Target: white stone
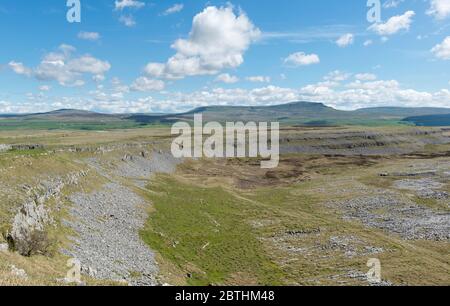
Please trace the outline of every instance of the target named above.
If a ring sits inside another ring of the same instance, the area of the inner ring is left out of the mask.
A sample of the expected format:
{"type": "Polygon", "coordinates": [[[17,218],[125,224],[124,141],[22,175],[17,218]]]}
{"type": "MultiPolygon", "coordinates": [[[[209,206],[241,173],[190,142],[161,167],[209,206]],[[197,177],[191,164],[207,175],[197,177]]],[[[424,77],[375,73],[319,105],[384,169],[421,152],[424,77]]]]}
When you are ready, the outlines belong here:
{"type": "Polygon", "coordinates": [[[11,274],[12,274],[17,277],[23,279],[27,279],[28,277],[28,276],[25,270],[17,268],[16,266],[12,265],[11,268],[11,274]]]}
{"type": "Polygon", "coordinates": [[[9,246],[8,248],[8,244],[4,243],[1,243],[0,246],[0,252],[8,252],[9,246]]]}

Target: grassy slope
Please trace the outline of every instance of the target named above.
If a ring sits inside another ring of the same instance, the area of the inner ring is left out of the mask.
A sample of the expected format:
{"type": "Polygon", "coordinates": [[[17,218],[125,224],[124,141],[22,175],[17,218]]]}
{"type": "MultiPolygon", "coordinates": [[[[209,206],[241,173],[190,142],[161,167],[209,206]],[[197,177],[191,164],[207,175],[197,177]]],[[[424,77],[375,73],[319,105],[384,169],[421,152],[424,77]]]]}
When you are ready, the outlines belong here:
{"type": "Polygon", "coordinates": [[[188,284],[195,285],[222,284],[241,280],[242,284],[257,284],[261,285],[280,284],[282,278],[281,270],[268,258],[263,249],[262,243],[258,240],[251,227],[246,221],[248,215],[253,214],[257,207],[244,203],[234,196],[219,187],[207,188],[196,187],[184,182],[177,181],[168,177],[159,177],[150,189],[157,213],[153,214],[147,226],[142,232],[143,239],[154,249],[158,250],[168,259],[192,275],[188,280],[188,284]]]}
{"type": "MultiPolygon", "coordinates": [[[[58,251],[70,242],[66,238],[73,233],[61,224],[62,219],[68,217],[67,210],[70,204],[64,199],[68,194],[81,190],[88,191],[94,189],[102,179],[91,174],[84,182],[76,186],[68,186],[64,189],[59,202],[52,200],[46,203],[57,225],[48,227],[48,233],[51,243],[48,256],[34,256],[30,258],[23,257],[16,253],[0,253],[0,285],[58,285],[57,279],[63,279],[68,269],[66,265],[67,258],[58,251]],[[25,270],[29,277],[25,280],[15,277],[10,273],[12,265],[25,270]]],[[[70,173],[74,173],[88,169],[81,164],[74,162],[74,154],[49,154],[40,150],[13,151],[5,153],[0,153],[0,196],[1,200],[0,205],[0,243],[4,243],[3,235],[9,228],[13,217],[25,199],[22,185],[35,186],[42,182],[52,178],[63,177],[70,173]]],[[[99,284],[100,282],[89,280],[90,284],[99,284]]]]}
{"type": "MultiPolygon", "coordinates": [[[[328,276],[352,269],[367,271],[366,262],[368,257],[346,258],[341,252],[327,249],[329,238],[338,235],[354,235],[374,246],[388,250],[380,256],[383,266],[383,276],[396,283],[419,284],[449,284],[450,262],[448,255],[448,243],[436,243],[423,241],[407,242],[378,231],[365,228],[359,224],[344,222],[338,214],[320,204],[334,198],[342,190],[348,190],[360,176],[368,185],[377,184],[389,188],[389,182],[372,182],[377,173],[386,171],[383,164],[372,168],[354,166],[346,164],[340,165],[326,164],[319,160],[314,170],[328,176],[314,177],[312,181],[245,189],[236,188],[233,178],[256,174],[255,168],[235,167],[231,165],[207,165],[206,170],[200,171],[197,167],[192,167],[190,174],[182,173],[172,176],[158,176],[150,187],[147,196],[156,204],[142,235],[147,242],[160,253],[163,273],[169,271],[180,283],[199,284],[219,283],[232,284],[337,284],[328,276]],[[321,232],[319,236],[311,235],[290,242],[295,248],[306,249],[307,253],[292,254],[273,245],[273,238],[288,231],[314,232],[319,228],[321,232]],[[185,276],[191,272],[191,279],[185,276]]],[[[3,187],[16,186],[25,183],[33,184],[33,179],[43,175],[59,175],[80,169],[80,165],[72,161],[80,155],[66,154],[47,156],[40,152],[11,152],[0,154],[1,181],[3,187]]],[[[65,145],[120,141],[143,140],[151,133],[158,138],[167,136],[167,131],[153,130],[132,130],[103,133],[81,132],[35,132],[2,134],[1,142],[28,141],[65,145]]],[[[7,284],[24,284],[21,280],[12,279],[9,272],[10,264],[23,268],[34,278],[25,284],[53,284],[56,278],[65,277],[65,257],[25,259],[15,254],[0,254],[0,282],[7,284]]],[[[0,205],[0,224],[10,220],[20,201],[10,196],[4,196],[0,205]]],[[[99,179],[92,176],[81,188],[94,188],[99,179]]],[[[408,167],[402,161],[392,160],[390,167],[408,167]]],[[[437,209],[434,203],[422,203],[437,209]]],[[[66,233],[59,232],[62,242],[66,233]]],[[[436,152],[436,147],[429,147],[430,152],[436,152]]],[[[350,284],[362,282],[349,279],[350,284]]]]}
{"type": "MultiPolygon", "coordinates": [[[[327,164],[314,170],[327,175],[316,176],[311,181],[278,186],[252,188],[248,190],[235,188],[233,181],[214,170],[206,174],[195,169],[196,175],[159,176],[149,188],[154,207],[146,227],[142,232],[142,237],[152,248],[160,253],[162,266],[173,266],[169,275],[165,275],[170,282],[176,273],[180,279],[190,284],[269,284],[336,285],[335,275],[346,284],[366,284],[362,281],[345,275],[350,271],[367,271],[366,263],[369,258],[376,257],[381,260],[384,278],[396,284],[449,284],[450,262],[447,250],[448,242],[406,241],[378,230],[367,228],[357,222],[344,221],[339,213],[324,206],[327,201],[354,196],[351,190],[359,185],[358,178],[372,177],[384,168],[383,164],[371,167],[327,164]],[[367,245],[384,249],[383,253],[375,255],[366,254],[350,258],[341,250],[330,247],[330,238],[351,237],[363,242],[356,247],[361,253],[367,245]],[[298,237],[288,237],[284,234],[292,231],[304,233],[298,237]],[[186,277],[189,273],[193,278],[186,277]]],[[[389,166],[394,168],[398,166],[396,161],[389,166]]]]}
{"type": "Polygon", "coordinates": [[[0,121],[0,131],[25,130],[110,130],[115,129],[138,128],[144,125],[131,121],[107,121],[103,122],[99,121],[98,122],[90,121],[74,121],[44,120],[46,119],[38,120],[4,119],[0,121]]]}

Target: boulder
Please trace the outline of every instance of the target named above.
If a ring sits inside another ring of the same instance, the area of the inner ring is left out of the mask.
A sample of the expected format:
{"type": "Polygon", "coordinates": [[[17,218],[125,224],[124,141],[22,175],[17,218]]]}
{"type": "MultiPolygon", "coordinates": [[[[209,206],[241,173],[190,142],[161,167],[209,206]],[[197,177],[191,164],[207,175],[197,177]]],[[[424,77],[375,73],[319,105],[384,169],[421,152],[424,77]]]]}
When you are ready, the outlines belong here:
{"type": "Polygon", "coordinates": [[[23,279],[28,279],[28,276],[25,270],[17,268],[16,266],[12,265],[11,268],[11,274],[18,278],[23,279]]]}
{"type": "Polygon", "coordinates": [[[9,247],[7,243],[1,243],[0,246],[0,253],[4,252],[3,253],[8,251],[9,249],[9,247]]]}
{"type": "Polygon", "coordinates": [[[50,224],[52,220],[43,204],[36,204],[41,202],[38,200],[26,202],[15,216],[12,227],[11,232],[7,234],[7,240],[9,245],[9,249],[13,250],[24,256],[29,256],[37,254],[45,254],[49,245],[45,229],[46,225],[50,224]]]}

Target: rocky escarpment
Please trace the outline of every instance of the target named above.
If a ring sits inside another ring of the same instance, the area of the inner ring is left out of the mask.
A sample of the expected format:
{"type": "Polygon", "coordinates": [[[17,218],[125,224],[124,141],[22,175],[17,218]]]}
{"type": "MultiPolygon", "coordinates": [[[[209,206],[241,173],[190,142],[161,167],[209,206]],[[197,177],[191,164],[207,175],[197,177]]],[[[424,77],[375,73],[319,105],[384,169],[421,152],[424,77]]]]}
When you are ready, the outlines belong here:
{"type": "MultiPolygon", "coordinates": [[[[73,205],[70,211],[72,218],[64,222],[78,234],[72,238],[73,246],[64,251],[65,254],[80,261],[83,273],[97,279],[124,282],[129,285],[146,286],[158,285],[158,269],[154,254],[140,239],[139,232],[143,227],[148,216],[146,207],[150,204],[135,190],[146,185],[154,173],[173,172],[180,160],[174,159],[170,153],[161,151],[135,150],[136,146],[120,157],[115,154],[105,158],[94,157],[86,160],[93,170],[110,182],[90,194],[80,193],[71,195],[70,199],[73,205]],[[122,184],[125,177],[130,185],[122,184]]],[[[118,151],[124,153],[123,149],[118,151]]]]}
{"type": "Polygon", "coordinates": [[[49,226],[54,226],[55,223],[50,210],[45,204],[51,199],[59,199],[63,188],[69,185],[77,185],[80,178],[86,176],[88,172],[82,171],[81,172],[69,174],[63,178],[59,178],[49,181],[41,182],[38,187],[33,187],[26,185],[23,188],[27,195],[27,199],[19,209],[12,222],[11,229],[4,234],[9,246],[9,249],[15,251],[24,256],[30,256],[38,254],[46,254],[51,243],[47,236],[47,230],[49,226]]]}
{"type": "Polygon", "coordinates": [[[11,150],[12,146],[10,145],[4,144],[0,144],[0,152],[5,152],[11,150]]]}
{"type": "Polygon", "coordinates": [[[73,221],[67,221],[67,225],[77,232],[77,236],[72,238],[73,244],[72,249],[64,251],[66,255],[80,260],[82,267],[82,272],[94,278],[105,280],[123,281],[131,285],[140,285],[149,286],[157,284],[156,277],[158,270],[153,252],[142,242],[139,236],[139,231],[144,225],[147,215],[145,209],[145,201],[128,188],[116,183],[107,183],[101,190],[88,194],[79,193],[70,196],[70,199],[74,204],[71,210],[73,221]]]}
{"type": "Polygon", "coordinates": [[[450,137],[446,134],[444,129],[424,130],[415,129],[402,132],[372,132],[368,131],[358,132],[353,132],[349,131],[320,133],[312,132],[306,132],[300,135],[289,135],[281,137],[280,142],[280,149],[282,153],[300,153],[321,154],[354,155],[378,155],[407,154],[421,150],[427,145],[446,144],[450,143],[450,137]]]}

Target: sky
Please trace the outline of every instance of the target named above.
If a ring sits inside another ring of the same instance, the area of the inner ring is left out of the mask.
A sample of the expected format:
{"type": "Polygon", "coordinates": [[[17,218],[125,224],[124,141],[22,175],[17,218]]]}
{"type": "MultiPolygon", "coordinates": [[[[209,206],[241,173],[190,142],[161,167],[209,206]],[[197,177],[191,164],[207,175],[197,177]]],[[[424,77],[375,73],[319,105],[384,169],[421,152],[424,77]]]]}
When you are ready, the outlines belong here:
{"type": "Polygon", "coordinates": [[[450,0],[368,0],[350,0],[238,0],[234,1],[170,0],[80,0],[80,15],[74,15],[66,0],[0,0],[0,113],[28,113],[70,108],[110,113],[166,113],[186,111],[200,106],[215,105],[271,105],[299,101],[322,102],[329,106],[345,110],[379,106],[432,107],[450,107],[450,0]],[[80,22],[68,22],[78,17],[80,22]]]}

